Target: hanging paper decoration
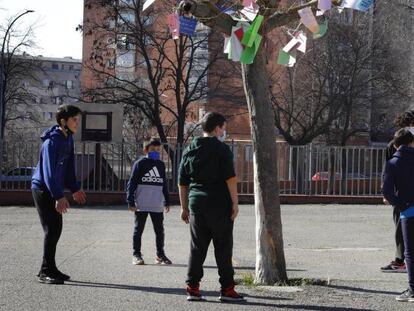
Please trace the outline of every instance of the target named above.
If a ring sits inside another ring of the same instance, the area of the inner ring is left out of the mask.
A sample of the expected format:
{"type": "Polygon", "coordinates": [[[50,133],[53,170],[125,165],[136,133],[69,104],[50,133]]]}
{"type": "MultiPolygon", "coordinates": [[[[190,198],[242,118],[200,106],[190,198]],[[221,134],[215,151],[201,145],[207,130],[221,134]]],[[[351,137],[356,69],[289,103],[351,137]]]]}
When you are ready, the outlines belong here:
{"type": "Polygon", "coordinates": [[[277,63],[288,67],[293,67],[296,62],[296,58],[283,50],[282,48],[279,52],[278,59],[277,63]]]}
{"type": "Polygon", "coordinates": [[[184,16],[180,16],[179,19],[179,29],[181,34],[186,35],[191,37],[194,33],[196,28],[197,23],[197,19],[184,16]]]}
{"type": "Polygon", "coordinates": [[[240,62],[244,64],[252,64],[260,46],[262,40],[262,36],[259,34],[257,34],[254,39],[254,41],[251,47],[247,46],[245,48],[240,58],[240,62]]]}
{"type": "Polygon", "coordinates": [[[180,30],[180,24],[179,17],[177,13],[173,13],[168,15],[168,23],[170,32],[174,40],[179,38],[180,30]]]}
{"type": "Polygon", "coordinates": [[[236,36],[239,40],[241,42],[244,35],[244,31],[243,27],[239,27],[236,31],[235,29],[235,32],[234,32],[236,36]]]}
{"type": "Polygon", "coordinates": [[[374,1],[375,0],[344,0],[341,6],[345,8],[349,8],[362,11],[366,11],[370,8],[374,1]]]}
{"type": "Polygon", "coordinates": [[[319,31],[319,26],[313,13],[311,8],[310,7],[306,7],[306,8],[299,10],[298,9],[298,14],[300,15],[302,23],[312,32],[314,33],[318,33],[319,31]]]}
{"type": "Polygon", "coordinates": [[[243,3],[244,8],[240,11],[249,21],[253,21],[256,17],[258,13],[259,9],[259,7],[254,0],[244,0],[243,3]]]}
{"type": "Polygon", "coordinates": [[[294,49],[294,48],[301,52],[305,54],[306,52],[306,45],[307,39],[306,35],[302,32],[300,31],[288,42],[282,50],[287,53],[294,49]]]}
{"type": "Polygon", "coordinates": [[[143,10],[141,11],[144,11],[156,1],[154,0],[146,0],[144,4],[143,5],[143,10]]]}
{"type": "Polygon", "coordinates": [[[328,29],[328,21],[326,20],[325,22],[319,25],[320,27],[320,29],[318,33],[314,33],[313,35],[313,39],[318,39],[323,37],[326,33],[328,29]]]}
{"type": "Polygon", "coordinates": [[[330,10],[332,7],[332,0],[318,0],[318,9],[322,11],[330,10]]]}
{"type": "Polygon", "coordinates": [[[306,53],[306,48],[307,38],[305,34],[301,31],[294,35],[298,42],[298,47],[297,45],[296,49],[304,54],[306,53]]]}
{"type": "Polygon", "coordinates": [[[241,43],[241,39],[239,38],[240,34],[240,30],[243,34],[243,27],[244,26],[239,23],[238,22],[237,26],[232,27],[232,32],[230,37],[226,37],[225,40],[224,49],[224,53],[228,54],[228,59],[230,59],[234,61],[240,61],[240,58],[243,51],[243,47],[241,43]]]}
{"type": "Polygon", "coordinates": [[[229,53],[227,57],[233,61],[240,61],[241,56],[243,52],[243,47],[240,42],[236,35],[232,31],[232,35],[230,38],[230,44],[231,48],[229,53]]]}
{"type": "Polygon", "coordinates": [[[248,47],[252,47],[253,43],[255,43],[256,38],[261,25],[264,18],[262,15],[258,15],[253,22],[249,27],[245,33],[244,33],[242,41],[242,44],[248,47]]]}

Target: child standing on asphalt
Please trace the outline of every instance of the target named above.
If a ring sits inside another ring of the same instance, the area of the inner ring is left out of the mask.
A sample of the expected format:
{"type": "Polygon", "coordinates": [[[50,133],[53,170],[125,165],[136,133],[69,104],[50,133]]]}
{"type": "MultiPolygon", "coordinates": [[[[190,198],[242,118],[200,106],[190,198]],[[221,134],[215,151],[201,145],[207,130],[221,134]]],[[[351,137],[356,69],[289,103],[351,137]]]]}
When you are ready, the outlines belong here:
{"type": "Polygon", "coordinates": [[[199,301],[204,299],[200,291],[200,282],[203,276],[203,266],[211,240],[213,241],[214,249],[221,287],[219,301],[245,301],[244,297],[235,291],[234,271],[232,262],[233,242],[233,226],[239,210],[238,204],[237,181],[233,161],[233,155],[229,147],[223,142],[226,136],[227,123],[224,116],[215,112],[210,112],[204,116],[201,122],[204,136],[194,139],[184,152],[179,170],[179,189],[181,205],[181,218],[185,223],[190,224],[191,244],[187,276],[187,301],[199,301]]]}
{"type": "Polygon", "coordinates": [[[73,134],[77,132],[80,120],[81,111],[78,107],[71,105],[60,105],[57,110],[56,117],[57,125],[53,126],[44,132],[41,137],[43,143],[41,147],[39,161],[32,179],[32,193],[35,205],[37,209],[44,232],[43,261],[38,276],[38,282],[46,284],[62,284],[71,277],[58,270],[55,260],[56,247],[62,232],[62,214],[67,212],[70,204],[64,195],[64,188],[70,189],[73,194],[73,198],[77,203],[82,204],[86,202],[86,196],[83,190],[80,189],[80,185],[76,180],[73,134]]]}
{"type": "Polygon", "coordinates": [[[383,193],[386,200],[394,206],[398,207],[399,211],[405,250],[405,258],[408,275],[409,288],[396,298],[396,300],[406,302],[414,302],[414,210],[414,136],[407,127],[396,131],[394,138],[394,144],[397,149],[393,156],[386,164],[384,174],[383,193]]]}
{"type": "Polygon", "coordinates": [[[135,265],[144,265],[144,260],[141,251],[141,240],[148,214],[150,215],[156,237],[156,245],[157,251],[155,261],[158,264],[172,264],[165,254],[164,249],[164,228],[163,224],[164,216],[163,211],[169,212],[169,196],[164,162],[160,158],[161,144],[159,140],[155,139],[151,140],[144,142],[144,152],[146,156],[140,159],[134,163],[129,181],[127,187],[127,200],[130,211],[135,212],[135,226],[133,236],[133,258],[132,263],[135,265]]]}
{"type": "MultiPolygon", "coordinates": [[[[395,226],[395,235],[394,233],[396,249],[395,254],[395,259],[385,266],[381,267],[381,271],[386,273],[390,272],[394,273],[395,272],[407,272],[404,260],[404,244],[400,219],[400,212],[397,206],[393,206],[393,218],[395,226]]],[[[414,110],[410,110],[404,112],[397,117],[395,121],[395,125],[396,129],[407,128],[414,134],[414,110]]],[[[387,145],[386,156],[386,161],[390,160],[396,151],[393,140],[387,145]]]]}

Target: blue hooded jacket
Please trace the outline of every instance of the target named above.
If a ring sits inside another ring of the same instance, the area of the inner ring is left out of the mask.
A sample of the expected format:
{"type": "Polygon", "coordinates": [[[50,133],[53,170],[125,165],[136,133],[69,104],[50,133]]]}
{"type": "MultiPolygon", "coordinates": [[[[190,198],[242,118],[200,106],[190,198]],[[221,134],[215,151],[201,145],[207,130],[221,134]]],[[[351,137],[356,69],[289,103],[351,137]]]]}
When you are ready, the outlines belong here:
{"type": "Polygon", "coordinates": [[[384,171],[382,192],[384,196],[390,204],[399,208],[401,213],[414,204],[414,148],[402,145],[398,149],[387,163],[384,171]]]}
{"type": "Polygon", "coordinates": [[[32,189],[43,190],[48,190],[56,201],[57,200],[63,197],[64,188],[69,188],[73,193],[78,191],[80,189],[80,185],[76,180],[75,169],[74,144],[72,135],[65,137],[57,124],[44,132],[41,137],[43,143],[41,147],[39,161],[32,179],[32,189]]]}

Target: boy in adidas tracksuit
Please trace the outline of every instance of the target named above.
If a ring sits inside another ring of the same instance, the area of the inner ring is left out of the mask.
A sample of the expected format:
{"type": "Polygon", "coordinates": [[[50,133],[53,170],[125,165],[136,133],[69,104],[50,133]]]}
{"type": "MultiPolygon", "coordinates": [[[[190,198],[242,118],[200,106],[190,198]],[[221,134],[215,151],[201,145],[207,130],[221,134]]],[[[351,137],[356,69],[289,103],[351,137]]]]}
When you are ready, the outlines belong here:
{"type": "Polygon", "coordinates": [[[133,264],[143,266],[144,262],[141,251],[141,239],[148,214],[150,215],[153,225],[156,238],[156,244],[157,252],[155,261],[159,264],[171,264],[171,262],[166,256],[164,252],[164,231],[163,222],[164,218],[163,211],[169,212],[169,197],[165,169],[165,164],[160,159],[161,143],[156,139],[152,139],[144,143],[144,153],[147,155],[134,163],[129,181],[127,187],[127,201],[129,206],[129,210],[135,212],[135,225],[133,237],[133,264]]]}

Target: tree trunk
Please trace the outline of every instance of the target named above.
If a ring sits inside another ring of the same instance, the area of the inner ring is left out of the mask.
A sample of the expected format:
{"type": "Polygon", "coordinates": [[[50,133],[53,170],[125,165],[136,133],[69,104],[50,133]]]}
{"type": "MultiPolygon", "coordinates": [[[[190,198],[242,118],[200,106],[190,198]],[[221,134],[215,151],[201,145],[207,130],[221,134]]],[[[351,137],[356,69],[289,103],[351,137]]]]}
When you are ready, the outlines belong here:
{"type": "Polygon", "coordinates": [[[279,185],[278,181],[275,126],[272,107],[269,94],[269,85],[265,60],[265,49],[263,48],[258,51],[255,61],[252,65],[242,65],[243,84],[250,116],[250,120],[254,160],[254,177],[256,221],[256,283],[272,285],[276,282],[287,280],[286,268],[284,252],[279,193],[279,185]]]}

